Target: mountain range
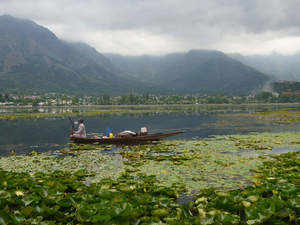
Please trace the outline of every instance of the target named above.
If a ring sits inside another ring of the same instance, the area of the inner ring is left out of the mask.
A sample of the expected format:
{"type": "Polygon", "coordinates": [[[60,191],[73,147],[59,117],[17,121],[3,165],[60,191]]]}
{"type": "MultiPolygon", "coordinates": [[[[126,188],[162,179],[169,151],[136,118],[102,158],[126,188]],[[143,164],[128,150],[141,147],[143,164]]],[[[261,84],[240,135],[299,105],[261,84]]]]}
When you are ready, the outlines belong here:
{"type": "Polygon", "coordinates": [[[163,56],[126,56],[110,54],[101,54],[89,45],[82,43],[70,43],[60,39],[48,29],[39,25],[32,21],[6,15],[0,17],[0,92],[36,92],[40,93],[51,92],[58,92],[80,94],[101,94],[105,93],[117,95],[131,92],[144,93],[171,93],[186,94],[190,93],[213,94],[219,93],[230,94],[248,94],[264,85],[270,78],[265,74],[219,51],[203,50],[194,50],[184,53],[176,53],[163,56]]]}
{"type": "Polygon", "coordinates": [[[176,53],[163,56],[125,56],[110,54],[105,54],[112,62],[115,65],[127,74],[135,77],[153,85],[168,93],[178,93],[182,94],[187,93],[216,94],[218,93],[233,94],[246,94],[262,86],[270,77],[229,57],[220,51],[204,50],[192,50],[186,53],[176,53]]]}
{"type": "Polygon", "coordinates": [[[229,56],[243,63],[244,64],[257,69],[262,72],[270,75],[276,80],[300,81],[300,52],[293,54],[289,55],[285,55],[274,53],[267,55],[247,55],[247,56],[239,54],[230,54],[229,56]]]}
{"type": "Polygon", "coordinates": [[[48,92],[87,93],[121,93],[124,91],[130,91],[130,88],[138,87],[140,85],[129,79],[119,77],[117,70],[108,59],[91,47],[85,44],[79,43],[68,43],[57,38],[56,35],[49,30],[29,20],[18,19],[10,16],[0,16],[0,90],[5,91],[48,92]]]}

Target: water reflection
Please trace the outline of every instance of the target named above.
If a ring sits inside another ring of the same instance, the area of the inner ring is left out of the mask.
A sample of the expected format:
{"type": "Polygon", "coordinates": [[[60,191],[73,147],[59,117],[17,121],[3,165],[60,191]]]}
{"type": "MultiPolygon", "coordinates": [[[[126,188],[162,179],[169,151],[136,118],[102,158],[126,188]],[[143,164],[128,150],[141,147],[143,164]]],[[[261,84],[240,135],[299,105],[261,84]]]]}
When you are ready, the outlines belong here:
{"type": "Polygon", "coordinates": [[[182,113],[213,113],[244,112],[252,113],[259,112],[272,111],[276,110],[283,109],[295,110],[300,108],[300,105],[296,104],[289,104],[279,105],[275,104],[259,105],[255,105],[243,104],[241,105],[183,105],[168,105],[146,106],[148,105],[140,106],[117,106],[119,105],[111,106],[84,106],[86,107],[78,106],[61,106],[55,107],[51,106],[47,107],[1,107],[0,105],[0,114],[25,113],[75,113],[82,112],[80,113],[89,112],[94,112],[106,110],[151,110],[159,112],[161,110],[178,110],[182,113]]]}
{"type": "MultiPolygon", "coordinates": [[[[110,128],[115,132],[126,130],[138,131],[142,127],[147,127],[150,132],[159,132],[174,129],[189,129],[186,133],[173,137],[177,139],[189,139],[209,137],[215,135],[238,134],[245,133],[266,131],[275,132],[289,130],[296,131],[300,131],[300,124],[284,125],[268,124],[261,120],[240,118],[230,116],[220,117],[217,115],[224,114],[229,114],[242,112],[251,113],[259,111],[274,110],[274,106],[252,106],[242,105],[238,106],[192,106],[184,108],[180,106],[167,106],[162,108],[167,109],[183,109],[179,112],[173,113],[159,113],[159,111],[145,114],[113,115],[104,115],[85,118],[85,123],[89,133],[105,133],[106,129],[110,128]]],[[[43,119],[19,119],[8,121],[0,121],[0,154],[6,154],[13,149],[17,153],[25,153],[33,150],[38,151],[45,151],[58,149],[62,145],[66,145],[71,130],[70,121],[66,118],[47,118],[43,119]]],[[[98,111],[100,107],[80,107],[68,108],[60,107],[50,108],[45,107],[43,108],[25,108],[21,109],[11,108],[0,108],[0,112],[5,114],[14,113],[32,113],[36,112],[43,113],[54,113],[83,112],[98,111]]],[[[122,109],[147,109],[147,106],[134,107],[130,106],[123,106],[122,109]]],[[[118,109],[118,107],[107,107],[101,107],[102,110],[109,110],[113,108],[118,109]]],[[[296,109],[300,106],[295,106],[291,109],[296,109]]]]}

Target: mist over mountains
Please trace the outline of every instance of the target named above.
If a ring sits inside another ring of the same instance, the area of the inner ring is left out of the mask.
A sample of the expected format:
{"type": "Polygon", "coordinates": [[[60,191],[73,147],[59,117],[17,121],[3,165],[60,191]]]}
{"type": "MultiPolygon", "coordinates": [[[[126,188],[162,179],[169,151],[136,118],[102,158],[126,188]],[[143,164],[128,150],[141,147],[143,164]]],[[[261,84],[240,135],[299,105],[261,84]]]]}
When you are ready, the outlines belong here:
{"type": "Polygon", "coordinates": [[[159,87],[167,89],[169,93],[188,93],[215,94],[219,93],[234,94],[246,94],[262,86],[269,78],[264,74],[229,57],[220,51],[204,50],[192,50],[186,53],[176,53],[163,56],[125,56],[110,54],[105,54],[109,59],[125,73],[140,79],[153,85],[157,84],[159,87]]]}
{"type": "Polygon", "coordinates": [[[136,86],[134,82],[118,76],[116,70],[110,61],[90,46],[78,43],[68,43],[59,39],[49,30],[31,21],[19,19],[9,16],[0,16],[0,90],[5,91],[14,91],[61,92],[74,93],[78,92],[87,93],[121,93],[122,91],[127,91],[136,86]]]}
{"type": "Polygon", "coordinates": [[[239,54],[230,54],[229,56],[241,62],[246,65],[253,67],[262,72],[273,76],[273,79],[278,80],[300,81],[300,52],[292,55],[283,55],[274,53],[269,55],[250,55],[246,56],[239,54]]]}
{"type": "Polygon", "coordinates": [[[262,87],[269,77],[263,73],[234,59],[219,51],[203,50],[192,50],[186,53],[176,53],[163,56],[126,56],[107,54],[103,55],[85,43],[71,43],[61,40],[47,28],[40,26],[32,21],[15,18],[11,16],[0,16],[0,92],[56,92],[86,94],[101,94],[105,93],[117,95],[132,92],[142,93],[185,94],[197,93],[206,94],[214,94],[218,93],[229,94],[247,94],[262,87]]]}

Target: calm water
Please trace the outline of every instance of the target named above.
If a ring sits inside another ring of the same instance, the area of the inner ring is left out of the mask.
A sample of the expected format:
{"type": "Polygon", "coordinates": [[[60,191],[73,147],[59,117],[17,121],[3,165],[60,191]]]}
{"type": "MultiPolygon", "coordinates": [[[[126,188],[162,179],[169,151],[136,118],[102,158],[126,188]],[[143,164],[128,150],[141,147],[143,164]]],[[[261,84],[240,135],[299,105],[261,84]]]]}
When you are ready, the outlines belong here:
{"type": "MultiPolygon", "coordinates": [[[[110,127],[114,133],[126,130],[139,131],[141,127],[147,127],[150,132],[154,132],[165,131],[175,129],[189,129],[186,133],[171,138],[180,139],[205,138],[215,135],[236,134],[267,131],[272,132],[277,132],[285,130],[300,131],[300,124],[284,125],[269,124],[264,121],[252,119],[245,119],[234,115],[241,112],[251,113],[254,111],[266,111],[266,109],[241,106],[232,108],[225,107],[217,109],[203,110],[184,110],[179,113],[171,113],[167,114],[159,113],[155,113],[132,115],[114,115],[90,117],[84,118],[86,127],[88,133],[104,133],[110,127]]],[[[71,129],[70,121],[66,118],[47,118],[45,119],[36,119],[32,120],[26,119],[18,119],[10,121],[0,121],[0,154],[5,155],[12,150],[18,153],[25,153],[33,151],[42,151],[55,150],[68,143],[68,139],[71,129]]],[[[8,114],[13,112],[11,108],[7,111],[2,113],[8,114]]],[[[31,113],[33,109],[30,109],[27,113],[31,113]]],[[[22,113],[29,109],[23,109],[22,113]]],[[[299,109],[297,105],[294,109],[299,109]]],[[[51,109],[56,111],[59,109],[51,109]]],[[[73,111],[75,109],[67,109],[73,111]]]]}

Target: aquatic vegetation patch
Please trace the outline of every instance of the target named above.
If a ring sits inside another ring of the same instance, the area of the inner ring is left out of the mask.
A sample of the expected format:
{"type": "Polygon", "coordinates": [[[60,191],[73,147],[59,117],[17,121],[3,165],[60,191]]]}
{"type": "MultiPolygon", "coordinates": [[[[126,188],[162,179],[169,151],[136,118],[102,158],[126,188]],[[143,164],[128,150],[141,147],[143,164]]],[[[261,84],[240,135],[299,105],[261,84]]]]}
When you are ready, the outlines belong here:
{"type": "Polygon", "coordinates": [[[174,183],[185,185],[187,192],[192,193],[203,188],[212,187],[223,189],[233,189],[248,185],[253,181],[249,169],[254,169],[260,164],[263,158],[254,157],[237,154],[238,149],[234,149],[235,145],[221,141],[210,141],[170,141],[163,144],[154,146],[152,152],[152,148],[148,146],[136,147],[135,151],[125,151],[120,154],[129,161],[124,162],[132,171],[145,173],[149,175],[156,175],[158,180],[168,187],[174,183]],[[231,147],[229,154],[223,153],[231,147]],[[164,150],[160,153],[158,149],[164,150]]]}
{"type": "Polygon", "coordinates": [[[127,171],[118,178],[114,179],[105,178],[91,185],[83,185],[86,176],[91,175],[83,170],[72,173],[57,171],[49,173],[37,173],[33,174],[9,172],[0,170],[0,223],[5,224],[175,224],[284,224],[296,224],[300,222],[297,213],[299,209],[299,168],[300,152],[295,152],[272,157],[272,160],[263,162],[261,166],[252,171],[255,182],[250,186],[229,191],[221,191],[211,188],[201,190],[189,203],[181,205],[177,201],[180,194],[184,191],[181,186],[177,185],[166,187],[159,182],[155,177],[142,174],[133,175],[127,171]]]}
{"type": "Polygon", "coordinates": [[[300,110],[290,110],[292,111],[286,110],[279,110],[277,111],[269,112],[265,112],[257,113],[255,114],[258,119],[260,119],[277,122],[278,123],[291,123],[300,122],[300,110]]]}
{"type": "Polygon", "coordinates": [[[298,224],[300,221],[297,213],[299,212],[299,172],[300,156],[299,152],[273,156],[273,160],[263,162],[259,169],[255,170],[254,176],[256,180],[253,185],[246,188],[225,192],[220,192],[213,189],[203,190],[200,194],[195,197],[195,200],[185,207],[191,212],[192,218],[190,221],[194,224],[298,224]]]}
{"type": "Polygon", "coordinates": [[[19,156],[5,157],[1,158],[1,168],[9,171],[20,172],[27,172],[31,174],[40,173],[38,172],[47,173],[51,173],[52,171],[61,170],[68,172],[75,173],[81,170],[85,170],[89,176],[87,176],[87,182],[91,182],[90,180],[106,178],[114,178],[119,177],[121,173],[125,171],[123,163],[119,156],[99,154],[99,151],[90,150],[81,153],[75,154],[66,155],[62,156],[42,153],[25,156],[19,156]]]}
{"type": "MultiPolygon", "coordinates": [[[[247,113],[243,113],[233,114],[232,116],[243,118],[254,118],[256,119],[265,121],[270,123],[285,124],[299,123],[300,121],[300,110],[292,109],[285,109],[283,110],[278,110],[259,112],[247,113]]],[[[226,116],[228,117],[230,115],[223,115],[221,116],[226,116]]]]}
{"type": "Polygon", "coordinates": [[[128,146],[121,147],[109,146],[105,146],[96,144],[88,145],[84,144],[82,145],[70,144],[70,148],[64,148],[57,152],[53,153],[32,154],[27,156],[20,156],[2,157],[0,160],[0,168],[10,171],[17,172],[27,172],[33,174],[37,172],[49,173],[56,170],[61,170],[74,173],[80,170],[86,170],[89,175],[85,180],[86,184],[95,183],[104,178],[110,178],[117,179],[124,171],[130,171],[134,175],[141,173],[157,176],[159,182],[169,187],[175,183],[179,185],[184,184],[188,193],[196,193],[203,188],[212,187],[225,190],[234,189],[249,186],[254,182],[252,174],[249,170],[257,168],[264,160],[268,160],[265,154],[276,148],[293,147],[297,148],[299,145],[300,134],[295,132],[285,132],[281,133],[266,133],[246,135],[235,135],[219,136],[202,140],[176,140],[164,141],[154,145],[128,146]]]}
{"type": "Polygon", "coordinates": [[[256,168],[259,164],[258,160],[242,157],[234,157],[227,155],[219,155],[212,153],[210,157],[200,158],[189,160],[179,164],[168,161],[157,162],[153,161],[147,162],[140,166],[138,171],[143,173],[155,175],[160,182],[166,186],[172,185],[173,183],[185,185],[187,193],[193,194],[204,188],[213,187],[219,189],[236,189],[245,186],[247,186],[252,183],[251,173],[249,173],[249,169],[256,168]]]}
{"type": "Polygon", "coordinates": [[[31,177],[28,173],[16,173],[0,171],[0,223],[3,224],[135,224],[145,224],[176,219],[178,205],[176,201],[177,194],[176,187],[169,188],[158,185],[154,177],[142,175],[138,175],[138,181],[133,177],[125,173],[116,180],[108,179],[104,179],[96,184],[88,186],[82,184],[82,178],[87,175],[83,170],[73,174],[58,171],[48,174],[38,173],[31,177]]]}

